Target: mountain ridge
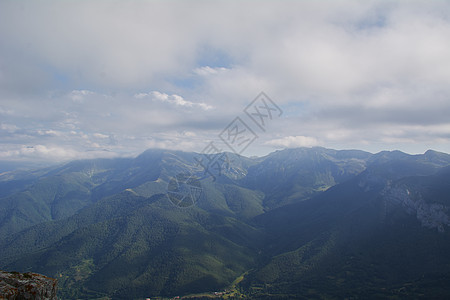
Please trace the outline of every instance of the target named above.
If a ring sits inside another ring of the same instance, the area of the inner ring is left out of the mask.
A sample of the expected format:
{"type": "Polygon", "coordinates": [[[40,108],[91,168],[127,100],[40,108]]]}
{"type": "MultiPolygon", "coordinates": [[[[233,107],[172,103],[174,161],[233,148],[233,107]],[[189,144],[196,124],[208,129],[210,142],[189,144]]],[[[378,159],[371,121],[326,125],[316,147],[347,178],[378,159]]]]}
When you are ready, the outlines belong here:
{"type": "Polygon", "coordinates": [[[415,296],[428,289],[418,274],[447,274],[444,268],[450,261],[446,255],[439,254],[431,264],[437,271],[421,263],[408,269],[411,275],[387,280],[379,274],[399,274],[408,260],[402,258],[388,264],[395,256],[373,242],[387,245],[388,249],[401,249],[408,252],[403,246],[415,243],[421,247],[409,255],[430,263],[430,254],[443,253],[450,248],[446,241],[448,235],[450,202],[448,198],[450,155],[429,150],[421,155],[385,151],[376,154],[355,150],[337,150],[315,147],[277,151],[262,158],[248,158],[230,155],[217,177],[208,176],[195,159],[201,154],[178,151],[148,150],[135,158],[77,161],[32,173],[0,177],[6,196],[0,198],[0,262],[2,268],[44,273],[60,279],[60,295],[66,298],[98,298],[106,296],[119,299],[131,295],[136,298],[179,295],[223,289],[245,272],[245,277],[238,287],[250,298],[278,298],[282,295],[320,297],[350,296],[362,297],[361,285],[368,282],[374,295],[385,295],[404,287],[415,296]],[[169,182],[182,171],[200,177],[201,193],[192,207],[179,207],[173,204],[168,196],[169,182]],[[412,280],[418,281],[417,290],[411,290],[407,284],[412,280]],[[7,184],[28,177],[27,183],[7,184]],[[349,267],[356,276],[343,276],[349,267]],[[364,274],[360,271],[363,266],[370,269],[364,274]],[[351,262],[350,257],[357,257],[357,262],[351,262]],[[421,238],[414,240],[414,233],[421,238]],[[348,283],[340,284],[347,277],[348,283]],[[434,239],[440,243],[429,243],[434,239]]]}

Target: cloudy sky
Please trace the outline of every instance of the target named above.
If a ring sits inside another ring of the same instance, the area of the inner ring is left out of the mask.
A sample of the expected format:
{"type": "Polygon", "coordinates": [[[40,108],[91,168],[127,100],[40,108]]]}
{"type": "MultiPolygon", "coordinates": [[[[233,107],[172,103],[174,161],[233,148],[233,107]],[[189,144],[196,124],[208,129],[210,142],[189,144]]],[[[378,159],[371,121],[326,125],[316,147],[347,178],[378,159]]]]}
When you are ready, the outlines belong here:
{"type": "Polygon", "coordinates": [[[0,1],[0,161],[63,161],[68,159],[134,155],[148,148],[166,148],[200,152],[211,142],[223,151],[231,151],[219,137],[237,116],[257,137],[241,154],[262,155],[284,147],[319,146],[341,149],[356,148],[373,152],[396,149],[411,153],[422,153],[429,148],[450,153],[450,1],[165,1],[0,1]],[[243,112],[262,91],[281,109],[282,114],[267,118],[263,130],[243,112]]]}

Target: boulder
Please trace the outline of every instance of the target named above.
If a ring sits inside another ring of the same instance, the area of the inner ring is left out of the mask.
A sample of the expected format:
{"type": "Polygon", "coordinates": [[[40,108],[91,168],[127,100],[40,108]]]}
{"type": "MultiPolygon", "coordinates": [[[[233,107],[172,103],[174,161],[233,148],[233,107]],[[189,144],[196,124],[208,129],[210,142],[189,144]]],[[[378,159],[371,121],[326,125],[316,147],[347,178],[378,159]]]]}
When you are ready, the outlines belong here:
{"type": "Polygon", "coordinates": [[[10,272],[0,271],[0,299],[6,299],[11,300],[16,299],[57,300],[57,280],[40,274],[28,272],[26,273],[10,272]]]}

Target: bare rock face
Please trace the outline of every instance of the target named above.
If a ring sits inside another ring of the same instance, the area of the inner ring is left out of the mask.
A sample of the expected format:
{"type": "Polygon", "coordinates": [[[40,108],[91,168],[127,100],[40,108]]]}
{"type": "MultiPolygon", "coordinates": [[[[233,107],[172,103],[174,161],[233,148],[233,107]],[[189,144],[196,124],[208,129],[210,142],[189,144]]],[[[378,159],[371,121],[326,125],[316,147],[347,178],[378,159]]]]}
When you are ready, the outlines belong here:
{"type": "Polygon", "coordinates": [[[407,213],[413,215],[415,214],[417,218],[422,224],[422,226],[429,228],[436,228],[440,232],[444,232],[446,227],[450,225],[449,208],[439,203],[427,203],[419,192],[413,192],[405,187],[395,187],[384,191],[384,199],[392,204],[399,204],[406,208],[407,213]]]}
{"type": "Polygon", "coordinates": [[[11,300],[15,299],[20,300],[22,299],[57,300],[57,280],[40,274],[30,272],[26,273],[10,272],[0,271],[0,299],[6,299],[11,300]]]}

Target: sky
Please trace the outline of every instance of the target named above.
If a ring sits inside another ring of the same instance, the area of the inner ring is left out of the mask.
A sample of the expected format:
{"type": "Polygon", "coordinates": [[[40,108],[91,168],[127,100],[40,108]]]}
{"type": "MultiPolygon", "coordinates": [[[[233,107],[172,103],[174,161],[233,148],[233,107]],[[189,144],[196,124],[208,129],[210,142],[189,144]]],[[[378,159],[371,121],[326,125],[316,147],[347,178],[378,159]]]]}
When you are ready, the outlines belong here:
{"type": "Polygon", "coordinates": [[[222,151],[234,151],[246,156],[263,155],[282,148],[319,146],[337,149],[360,149],[372,152],[397,149],[409,153],[422,153],[428,149],[450,153],[450,1],[198,1],[0,1],[0,161],[52,162],[101,157],[133,156],[149,148],[158,148],[203,152],[213,148],[222,151]],[[229,133],[246,131],[247,135],[239,139],[229,133]]]}

